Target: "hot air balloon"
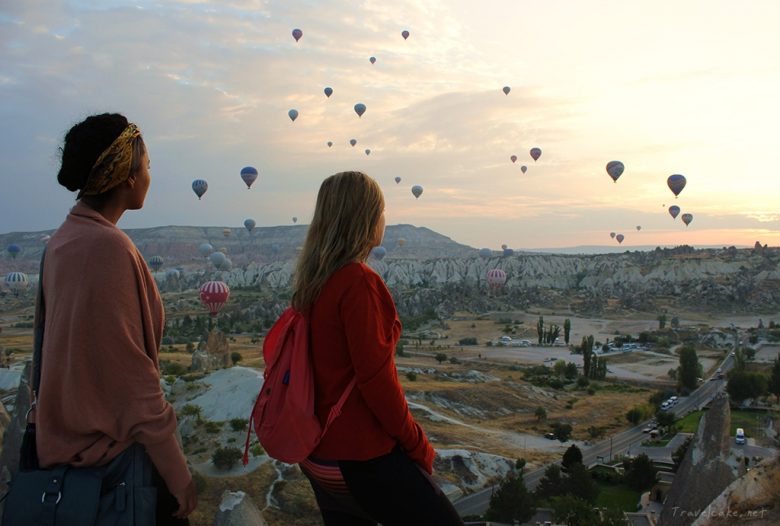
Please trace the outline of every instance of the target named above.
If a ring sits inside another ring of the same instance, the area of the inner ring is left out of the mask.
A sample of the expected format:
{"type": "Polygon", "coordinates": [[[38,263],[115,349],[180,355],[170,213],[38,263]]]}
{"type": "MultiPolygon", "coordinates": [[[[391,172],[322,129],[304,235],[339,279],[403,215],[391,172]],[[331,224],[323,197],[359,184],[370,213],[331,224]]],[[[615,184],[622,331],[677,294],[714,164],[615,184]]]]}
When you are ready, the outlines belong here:
{"type": "Polygon", "coordinates": [[[204,242],[199,245],[198,250],[200,254],[204,257],[206,257],[210,255],[214,250],[212,245],[204,242]]]}
{"type": "Polygon", "coordinates": [[[27,289],[29,285],[29,281],[27,275],[21,272],[10,272],[5,276],[4,281],[5,285],[10,289],[15,296],[17,296],[22,292],[27,289]]]}
{"type": "Polygon", "coordinates": [[[624,235],[622,234],[617,234],[616,237],[616,241],[617,239],[618,243],[622,243],[622,242],[624,239],[624,235]]]}
{"type": "Polygon", "coordinates": [[[613,240],[616,236],[616,233],[614,232],[610,232],[610,236],[613,240]]]}
{"type": "Polygon", "coordinates": [[[675,219],[679,214],[681,210],[679,206],[675,205],[671,205],[668,209],[669,214],[675,219]]]}
{"type": "Polygon", "coordinates": [[[503,250],[503,256],[508,257],[514,255],[514,250],[511,248],[506,248],[504,249],[503,250]]]}
{"type": "Polygon", "coordinates": [[[327,143],[326,143],[329,148],[332,147],[333,143],[332,141],[327,141],[327,143]]]}
{"type": "Polygon", "coordinates": [[[376,259],[381,261],[385,256],[387,252],[385,248],[382,246],[377,246],[372,249],[371,254],[376,259]]]}
{"type": "Polygon", "coordinates": [[[358,103],[354,105],[354,110],[360,118],[365,113],[366,109],[366,105],[362,103],[358,103]]]}
{"type": "Polygon", "coordinates": [[[676,198],[686,185],[686,178],[682,175],[678,174],[674,174],[669,176],[667,180],[667,184],[670,189],[674,194],[676,198]]]}
{"type": "Polygon", "coordinates": [[[642,229],[641,225],[637,225],[636,228],[637,231],[641,231],[641,227],[642,229]]]}
{"type": "Polygon", "coordinates": [[[492,251],[488,248],[483,248],[479,250],[479,256],[483,258],[488,258],[492,256],[492,251]]]}
{"type": "Polygon", "coordinates": [[[370,155],[371,151],[370,149],[365,149],[365,151],[364,151],[367,156],[370,155]]]}
{"type": "Polygon", "coordinates": [[[163,265],[164,261],[162,257],[158,255],[156,256],[152,256],[149,260],[149,266],[155,271],[159,271],[160,269],[163,265]]]}
{"type": "Polygon", "coordinates": [[[13,243],[8,245],[6,249],[10,256],[11,256],[14,260],[17,256],[21,251],[21,247],[18,245],[13,243]]]}
{"type": "Polygon", "coordinates": [[[292,220],[294,224],[297,223],[298,218],[294,216],[293,215],[292,220]]]}
{"type": "Polygon", "coordinates": [[[325,89],[324,87],[324,93],[328,98],[332,95],[333,91],[334,90],[330,87],[326,87],[325,89]]]}
{"type": "Polygon", "coordinates": [[[298,112],[296,109],[291,109],[288,111],[288,115],[292,122],[293,121],[294,122],[297,118],[299,113],[298,112]]]}
{"type": "Polygon", "coordinates": [[[226,260],[221,269],[221,270],[225,270],[227,271],[231,270],[233,266],[232,261],[228,258],[226,258],[226,260]]]}
{"type": "Polygon", "coordinates": [[[240,174],[241,178],[247,186],[247,190],[251,188],[251,186],[258,177],[258,172],[256,168],[249,166],[242,168],[240,174]]]}
{"type": "Polygon", "coordinates": [[[352,140],[351,138],[349,142],[352,147],[353,147],[357,144],[357,140],[353,138],[352,140]]]}
{"type": "Polygon", "coordinates": [[[199,201],[206,192],[208,188],[208,184],[205,180],[201,179],[195,179],[192,184],[192,188],[194,192],[198,197],[199,201]]]}
{"type": "Polygon", "coordinates": [[[684,223],[685,223],[686,227],[691,223],[693,219],[693,215],[689,213],[684,213],[686,214],[682,214],[681,218],[684,223]]]}
{"type": "Polygon", "coordinates": [[[227,257],[223,252],[217,251],[210,254],[209,259],[212,264],[218,269],[222,268],[227,259],[227,257]]]}
{"type": "Polygon", "coordinates": [[[228,238],[231,236],[232,232],[232,230],[228,228],[224,228],[222,232],[224,237],[227,238],[228,238]]]}
{"type": "Polygon", "coordinates": [[[505,283],[507,278],[506,272],[501,269],[491,269],[487,271],[486,277],[488,285],[491,290],[496,291],[501,289],[505,283]]]}
{"type": "Polygon", "coordinates": [[[165,274],[166,281],[167,280],[175,280],[179,278],[180,276],[180,271],[172,268],[173,269],[168,269],[165,274]]]}
{"type": "Polygon", "coordinates": [[[401,181],[402,180],[401,177],[397,176],[394,179],[397,184],[399,184],[401,181]]]}
{"type": "Polygon", "coordinates": [[[420,185],[413,185],[411,189],[412,193],[414,194],[415,198],[419,198],[420,196],[423,192],[423,187],[420,185]]]}
{"type": "Polygon", "coordinates": [[[403,30],[401,33],[401,34],[405,41],[409,36],[410,34],[408,30],[403,30]]]}
{"type": "Polygon", "coordinates": [[[503,244],[501,246],[502,250],[505,250],[508,246],[509,245],[503,244]]]}
{"type": "Polygon", "coordinates": [[[201,285],[200,290],[200,299],[207,307],[212,317],[216,317],[218,313],[228,300],[230,293],[229,287],[223,281],[209,281],[201,285]]]}
{"type": "Polygon", "coordinates": [[[508,86],[504,86],[502,90],[505,94],[506,95],[508,95],[511,90],[512,89],[508,86]]]}
{"type": "Polygon", "coordinates": [[[624,170],[624,164],[619,161],[609,161],[606,166],[606,170],[609,175],[613,180],[615,183],[622,174],[624,170]]]}
{"type": "Polygon", "coordinates": [[[527,167],[526,165],[522,165],[521,168],[522,173],[525,174],[527,171],[527,167]]]}
{"type": "Polygon", "coordinates": [[[303,35],[303,34],[302,30],[296,28],[292,31],[292,35],[296,42],[298,42],[303,35]]]}
{"type": "Polygon", "coordinates": [[[370,63],[373,64],[376,62],[376,58],[373,56],[372,55],[369,59],[370,63]]]}
{"type": "Polygon", "coordinates": [[[510,159],[512,162],[513,163],[515,163],[517,159],[517,156],[516,155],[512,155],[511,154],[510,159]]]}
{"type": "Polygon", "coordinates": [[[255,228],[256,224],[255,220],[251,219],[252,218],[248,218],[244,220],[244,225],[248,232],[251,232],[255,228]]]}
{"type": "Polygon", "coordinates": [[[530,150],[530,154],[534,161],[538,160],[542,153],[541,149],[537,147],[535,147],[530,150]]]}
{"type": "Polygon", "coordinates": [[[403,247],[406,243],[406,240],[403,238],[399,238],[397,242],[397,243],[399,247],[403,247]]]}
{"type": "Polygon", "coordinates": [[[228,253],[228,249],[225,247],[221,247],[217,250],[221,253],[227,255],[228,253]]]}

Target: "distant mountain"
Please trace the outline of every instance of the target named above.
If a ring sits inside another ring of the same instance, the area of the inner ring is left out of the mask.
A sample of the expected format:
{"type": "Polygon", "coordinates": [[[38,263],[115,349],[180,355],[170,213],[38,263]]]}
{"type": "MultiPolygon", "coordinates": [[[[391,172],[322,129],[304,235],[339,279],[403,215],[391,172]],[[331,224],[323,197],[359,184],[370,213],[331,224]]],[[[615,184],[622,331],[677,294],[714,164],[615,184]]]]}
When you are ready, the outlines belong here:
{"type": "MultiPolygon", "coordinates": [[[[665,249],[673,249],[676,245],[641,245],[637,246],[607,245],[579,245],[581,246],[567,247],[541,248],[521,249],[523,253],[563,254],[583,255],[594,254],[616,254],[636,251],[643,252],[655,250],[656,248],[665,249]]],[[[725,247],[718,245],[699,245],[693,247],[702,250],[707,249],[720,249],[725,247]]],[[[748,248],[750,247],[738,245],[736,248],[748,248]]]]}
{"type": "MultiPolygon", "coordinates": [[[[294,259],[304,242],[308,225],[288,225],[269,227],[257,227],[250,232],[243,228],[172,226],[125,230],[147,260],[153,256],[162,256],[165,268],[201,266],[205,261],[198,251],[199,244],[210,243],[215,250],[224,249],[234,266],[242,267],[251,263],[266,264],[294,259]]],[[[464,257],[477,255],[476,249],[456,242],[427,228],[406,224],[387,226],[383,243],[389,257],[401,259],[428,259],[444,257],[464,257]],[[401,238],[405,241],[402,246],[398,244],[401,238]]],[[[4,274],[11,271],[37,273],[38,265],[43,248],[42,237],[54,233],[50,231],[0,234],[0,245],[3,251],[0,257],[0,273],[4,274]],[[19,245],[23,250],[14,260],[4,250],[11,243],[19,245]]]]}

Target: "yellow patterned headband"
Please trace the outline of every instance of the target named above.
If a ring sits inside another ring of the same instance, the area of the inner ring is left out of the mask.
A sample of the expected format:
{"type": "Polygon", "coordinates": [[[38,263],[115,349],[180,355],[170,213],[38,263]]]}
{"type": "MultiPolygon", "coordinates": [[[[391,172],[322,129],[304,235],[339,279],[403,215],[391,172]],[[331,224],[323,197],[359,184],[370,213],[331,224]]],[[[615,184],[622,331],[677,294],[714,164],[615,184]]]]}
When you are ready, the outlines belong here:
{"type": "Polygon", "coordinates": [[[98,195],[104,193],[120,184],[129,178],[131,170],[135,140],[142,136],[136,124],[130,123],[123,131],[100,156],[92,167],[85,186],[79,193],[77,197],[98,195]]]}

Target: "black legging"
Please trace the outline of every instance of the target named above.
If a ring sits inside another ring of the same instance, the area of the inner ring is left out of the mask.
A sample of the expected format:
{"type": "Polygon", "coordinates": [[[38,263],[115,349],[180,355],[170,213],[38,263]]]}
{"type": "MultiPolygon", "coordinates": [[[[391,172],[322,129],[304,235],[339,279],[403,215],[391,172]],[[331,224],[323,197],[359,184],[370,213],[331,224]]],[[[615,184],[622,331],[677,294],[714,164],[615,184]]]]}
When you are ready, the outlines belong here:
{"type": "Polygon", "coordinates": [[[435,482],[404,453],[398,447],[389,454],[365,461],[338,461],[339,467],[351,494],[362,510],[370,519],[363,518],[339,507],[331,497],[310,478],[322,515],[325,526],[375,526],[380,523],[384,526],[451,526],[463,526],[463,522],[450,502],[435,482]]]}

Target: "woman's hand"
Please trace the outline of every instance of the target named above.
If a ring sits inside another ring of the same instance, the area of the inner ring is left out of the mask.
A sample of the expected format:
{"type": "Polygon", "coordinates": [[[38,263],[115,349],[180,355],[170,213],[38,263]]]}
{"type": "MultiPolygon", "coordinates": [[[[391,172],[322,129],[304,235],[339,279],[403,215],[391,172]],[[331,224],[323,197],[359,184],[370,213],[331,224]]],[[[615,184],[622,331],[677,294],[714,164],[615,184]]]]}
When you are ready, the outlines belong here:
{"type": "Polygon", "coordinates": [[[174,496],[179,504],[179,507],[176,513],[174,513],[174,517],[181,519],[185,519],[193,512],[196,507],[198,502],[197,492],[193,479],[182,492],[174,494],[174,496]]]}

